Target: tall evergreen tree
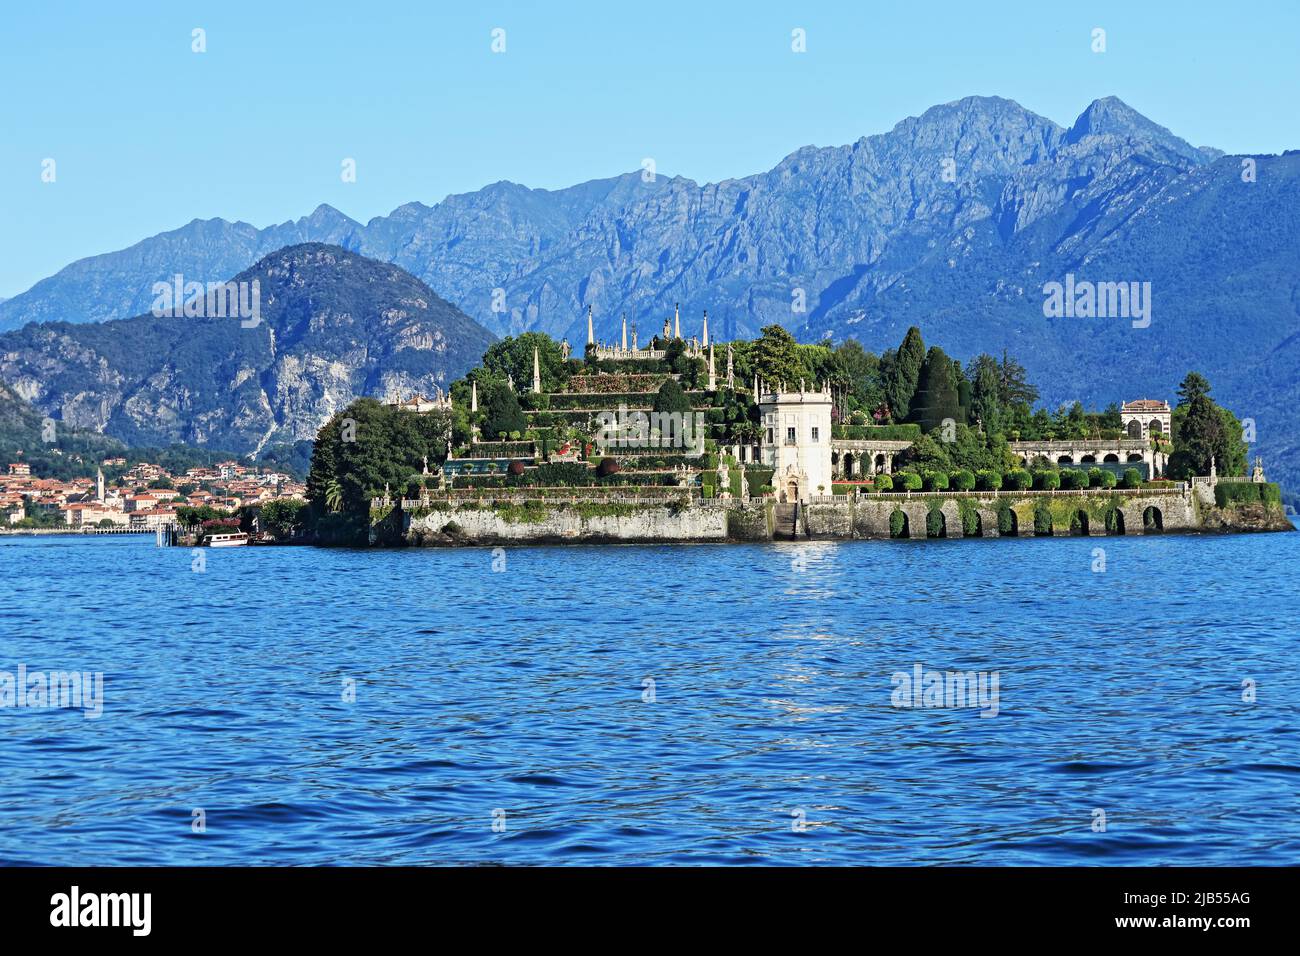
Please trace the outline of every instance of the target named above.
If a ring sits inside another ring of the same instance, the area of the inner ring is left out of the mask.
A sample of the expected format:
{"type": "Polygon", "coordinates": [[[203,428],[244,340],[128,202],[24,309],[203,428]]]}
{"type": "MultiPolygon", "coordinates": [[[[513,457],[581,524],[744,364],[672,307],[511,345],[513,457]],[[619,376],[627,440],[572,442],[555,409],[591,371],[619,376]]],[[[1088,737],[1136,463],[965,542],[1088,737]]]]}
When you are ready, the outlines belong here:
{"type": "Polygon", "coordinates": [[[676,380],[669,377],[661,386],[652,403],[652,410],[659,413],[670,412],[685,414],[692,410],[690,400],[676,380]]]}
{"type": "Polygon", "coordinates": [[[981,354],[972,362],[968,377],[973,380],[971,409],[974,417],[981,425],[986,433],[991,434],[1000,431],[1001,413],[999,363],[989,354],[981,354]]]}
{"type": "Polygon", "coordinates": [[[1038,399],[1039,395],[1038,389],[1028,382],[1026,370],[1023,365],[1012,359],[1005,349],[999,371],[999,397],[1002,408],[1010,408],[1022,403],[1027,411],[1038,399]]]}
{"type": "Polygon", "coordinates": [[[1211,389],[1210,383],[1202,374],[1190,370],[1177,389],[1179,400],[1178,405],[1189,405],[1197,396],[1208,396],[1211,389]]]}
{"type": "Polygon", "coordinates": [[[1169,471],[1177,477],[1183,478],[1193,475],[1208,475],[1212,457],[1218,466],[1225,466],[1228,453],[1228,439],[1220,410],[1205,393],[1197,393],[1185,404],[1185,415],[1180,415],[1179,429],[1175,438],[1175,451],[1169,471]]]}
{"type": "Polygon", "coordinates": [[[932,346],[927,354],[921,368],[918,385],[908,417],[927,432],[940,427],[945,419],[951,419],[954,424],[964,423],[965,417],[962,409],[952,360],[937,346],[932,346]]]}
{"type": "Polygon", "coordinates": [[[912,402],[917,390],[921,372],[926,356],[923,340],[919,329],[914,326],[909,328],[888,369],[888,378],[884,381],[885,400],[889,406],[894,421],[902,421],[908,418],[912,402]]]}
{"type": "Polygon", "coordinates": [[[487,439],[496,439],[501,435],[524,431],[527,427],[527,421],[520,406],[516,393],[503,382],[494,380],[488,385],[484,399],[483,433],[487,439]]]}

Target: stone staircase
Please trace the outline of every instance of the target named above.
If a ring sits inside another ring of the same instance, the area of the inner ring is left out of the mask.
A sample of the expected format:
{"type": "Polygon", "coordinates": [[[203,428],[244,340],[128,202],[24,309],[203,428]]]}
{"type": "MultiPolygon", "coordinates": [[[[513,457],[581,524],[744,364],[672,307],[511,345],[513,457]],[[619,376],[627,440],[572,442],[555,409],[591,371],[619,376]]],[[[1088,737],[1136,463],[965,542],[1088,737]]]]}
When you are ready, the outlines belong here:
{"type": "Polygon", "coordinates": [[[774,507],[774,523],[773,538],[779,540],[793,540],[800,537],[799,523],[799,505],[795,503],[777,503],[774,507]]]}

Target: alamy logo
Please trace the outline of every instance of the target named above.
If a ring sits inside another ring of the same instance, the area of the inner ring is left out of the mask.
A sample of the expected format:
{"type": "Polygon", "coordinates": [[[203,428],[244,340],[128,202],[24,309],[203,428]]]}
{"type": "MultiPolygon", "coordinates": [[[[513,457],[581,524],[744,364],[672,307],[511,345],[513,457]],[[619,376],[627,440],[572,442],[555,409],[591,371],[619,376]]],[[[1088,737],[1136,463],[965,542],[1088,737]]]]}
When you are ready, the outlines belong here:
{"type": "Polygon", "coordinates": [[[703,413],[657,412],[628,411],[626,405],[620,405],[618,411],[600,411],[596,417],[598,428],[595,444],[603,451],[609,448],[690,448],[699,456],[704,452],[705,425],[703,413]]]}
{"type": "Polygon", "coordinates": [[[195,281],[185,281],[183,275],[177,273],[171,282],[155,282],[152,288],[154,298],[150,313],[157,318],[239,318],[241,327],[252,328],[260,324],[260,280],[233,282],[212,282],[205,284],[195,281]]]}
{"type": "Polygon", "coordinates": [[[36,709],[80,708],[84,710],[84,719],[96,719],[102,716],[103,700],[103,672],[88,672],[34,671],[29,673],[25,664],[19,664],[16,675],[7,671],[0,671],[0,708],[10,707],[36,709]]]}
{"type": "Polygon", "coordinates": [[[136,937],[149,936],[151,931],[151,893],[82,893],[77,885],[73,885],[68,893],[58,893],[51,897],[50,925],[56,927],[130,927],[136,937]]]}
{"type": "Polygon", "coordinates": [[[890,677],[895,689],[891,695],[891,704],[897,708],[980,708],[982,717],[996,717],[999,711],[999,694],[1000,672],[970,672],[925,670],[920,662],[913,666],[912,672],[896,672],[890,677]]]}
{"type": "Polygon", "coordinates": [[[1148,281],[1093,282],[1086,280],[1076,281],[1074,274],[1068,273],[1064,283],[1049,280],[1043,287],[1044,300],[1043,313],[1046,318],[1132,318],[1132,328],[1147,328],[1151,322],[1152,298],[1152,283],[1148,281]]]}

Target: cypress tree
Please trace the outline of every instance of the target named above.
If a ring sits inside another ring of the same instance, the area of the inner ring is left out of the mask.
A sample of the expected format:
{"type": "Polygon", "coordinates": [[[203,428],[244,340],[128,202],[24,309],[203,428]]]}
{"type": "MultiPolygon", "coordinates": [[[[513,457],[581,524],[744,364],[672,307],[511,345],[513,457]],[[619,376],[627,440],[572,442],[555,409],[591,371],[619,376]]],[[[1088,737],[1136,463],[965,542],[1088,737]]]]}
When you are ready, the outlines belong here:
{"type": "Polygon", "coordinates": [[[917,391],[921,371],[926,355],[923,340],[919,329],[914,326],[909,328],[889,368],[884,385],[885,397],[894,421],[900,422],[907,418],[917,391]]]}
{"type": "Polygon", "coordinates": [[[954,373],[952,360],[938,347],[934,346],[929,350],[921,367],[918,386],[908,418],[921,425],[923,431],[928,432],[939,427],[945,419],[951,419],[956,423],[963,423],[965,419],[964,411],[960,403],[958,387],[954,373]]]}

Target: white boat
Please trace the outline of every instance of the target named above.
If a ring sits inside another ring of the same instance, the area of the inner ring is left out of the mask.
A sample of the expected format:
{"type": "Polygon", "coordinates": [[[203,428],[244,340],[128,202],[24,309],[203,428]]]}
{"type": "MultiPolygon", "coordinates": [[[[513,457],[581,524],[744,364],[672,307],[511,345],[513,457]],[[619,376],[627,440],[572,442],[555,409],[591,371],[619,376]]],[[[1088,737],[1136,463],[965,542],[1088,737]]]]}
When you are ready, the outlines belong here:
{"type": "Polygon", "coordinates": [[[205,542],[208,547],[227,547],[244,546],[249,544],[249,534],[242,533],[225,533],[209,535],[205,542]]]}

